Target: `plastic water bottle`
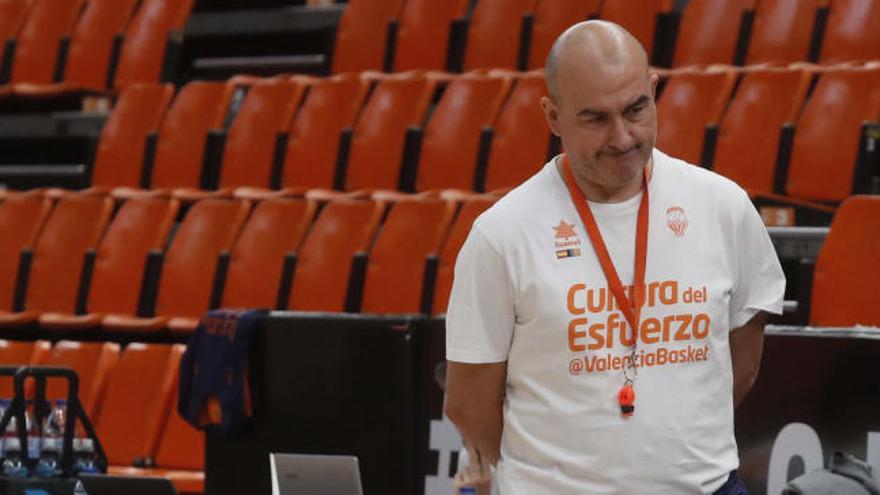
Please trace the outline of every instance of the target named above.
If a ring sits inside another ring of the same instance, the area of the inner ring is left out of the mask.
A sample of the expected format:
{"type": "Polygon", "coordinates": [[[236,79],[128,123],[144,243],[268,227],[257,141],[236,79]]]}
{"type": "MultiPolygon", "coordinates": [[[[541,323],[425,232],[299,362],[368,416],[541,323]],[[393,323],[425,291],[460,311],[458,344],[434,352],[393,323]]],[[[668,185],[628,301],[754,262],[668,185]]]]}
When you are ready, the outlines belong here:
{"type": "MultiPolygon", "coordinates": [[[[10,405],[10,401],[6,399],[0,399],[0,420],[4,416],[10,405]]],[[[1,461],[4,457],[3,437],[0,435],[0,459],[1,461]]]]}
{"type": "Polygon", "coordinates": [[[28,459],[35,460],[39,458],[40,452],[40,430],[39,426],[36,422],[34,414],[29,410],[25,408],[25,424],[27,436],[27,440],[26,451],[28,459]]]}
{"type": "Polygon", "coordinates": [[[35,474],[40,477],[49,478],[61,476],[61,456],[63,444],[64,427],[66,418],[66,401],[58,400],[55,407],[44,421],[42,429],[42,439],[39,459],[35,468],[35,474]]]}
{"type": "MultiPolygon", "coordinates": [[[[16,418],[12,417],[6,429],[3,433],[3,442],[4,452],[2,464],[0,464],[0,471],[4,476],[12,478],[22,478],[28,476],[28,469],[22,458],[22,453],[21,444],[16,431],[16,418]]],[[[6,402],[4,410],[9,408],[9,401],[3,401],[6,402]]]]}
{"type": "Polygon", "coordinates": [[[74,463],[73,470],[74,474],[100,474],[100,469],[98,468],[93,440],[90,438],[74,438],[73,443],[74,463]]]}

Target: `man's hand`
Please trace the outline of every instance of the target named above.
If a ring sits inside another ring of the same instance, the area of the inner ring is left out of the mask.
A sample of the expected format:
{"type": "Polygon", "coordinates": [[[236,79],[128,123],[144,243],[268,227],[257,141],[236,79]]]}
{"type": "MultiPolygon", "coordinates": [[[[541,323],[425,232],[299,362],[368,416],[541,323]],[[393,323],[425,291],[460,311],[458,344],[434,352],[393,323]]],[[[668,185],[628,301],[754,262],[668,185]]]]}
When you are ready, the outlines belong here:
{"type": "Polygon", "coordinates": [[[448,365],[446,388],[447,394],[445,412],[452,422],[456,425],[466,444],[475,451],[476,456],[471,458],[471,463],[478,459],[486,465],[495,465],[500,457],[500,445],[503,422],[503,402],[506,383],[506,362],[485,364],[468,364],[449,361],[448,365]]]}
{"type": "Polygon", "coordinates": [[[764,329],[767,319],[766,312],[760,311],[742,326],[732,330],[729,335],[729,341],[732,364],[734,385],[733,389],[734,401],[734,407],[738,406],[751,389],[757,377],[760,367],[763,347],[764,329]]]}

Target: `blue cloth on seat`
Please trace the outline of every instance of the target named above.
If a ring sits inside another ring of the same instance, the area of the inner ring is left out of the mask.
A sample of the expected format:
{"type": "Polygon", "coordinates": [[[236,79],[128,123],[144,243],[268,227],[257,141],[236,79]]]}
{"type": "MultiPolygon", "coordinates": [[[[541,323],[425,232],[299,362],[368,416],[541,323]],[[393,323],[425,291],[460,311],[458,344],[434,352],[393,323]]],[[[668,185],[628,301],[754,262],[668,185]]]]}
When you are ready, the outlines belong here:
{"type": "Polygon", "coordinates": [[[205,430],[210,428],[225,432],[234,430],[243,425],[251,415],[251,408],[247,374],[249,352],[259,320],[268,313],[263,310],[219,309],[210,311],[203,317],[189,342],[180,364],[178,411],[184,419],[198,429],[205,430]]]}

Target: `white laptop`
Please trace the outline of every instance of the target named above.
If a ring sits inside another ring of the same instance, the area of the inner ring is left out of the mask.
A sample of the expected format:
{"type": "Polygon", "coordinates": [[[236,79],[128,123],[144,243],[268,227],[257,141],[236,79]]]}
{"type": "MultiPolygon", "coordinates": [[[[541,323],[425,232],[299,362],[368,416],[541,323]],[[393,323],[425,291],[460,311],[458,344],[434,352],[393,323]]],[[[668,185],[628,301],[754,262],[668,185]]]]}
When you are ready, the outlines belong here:
{"type": "Polygon", "coordinates": [[[272,484],[272,495],[363,495],[360,478],[359,466],[357,457],[336,455],[317,455],[270,453],[270,461],[272,484]]]}

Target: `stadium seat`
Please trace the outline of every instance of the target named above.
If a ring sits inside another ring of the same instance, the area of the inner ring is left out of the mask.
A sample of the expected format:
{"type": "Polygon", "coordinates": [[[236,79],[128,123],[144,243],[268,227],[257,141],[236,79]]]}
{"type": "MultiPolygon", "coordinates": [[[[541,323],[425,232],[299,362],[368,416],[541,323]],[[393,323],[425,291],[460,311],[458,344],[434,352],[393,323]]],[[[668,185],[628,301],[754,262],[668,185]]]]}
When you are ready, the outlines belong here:
{"type": "Polygon", "coordinates": [[[137,0],[88,0],[69,40],[61,81],[50,85],[17,84],[14,89],[17,94],[40,96],[72,91],[92,91],[99,92],[107,90],[112,82],[108,76],[112,64],[117,62],[114,58],[114,39],[123,32],[137,4],[137,0]]]}
{"type": "Polygon", "coordinates": [[[601,2],[597,0],[538,0],[535,8],[531,34],[531,38],[528,57],[527,69],[538,69],[544,67],[547,56],[554,41],[565,29],[578,22],[584,21],[598,13],[601,2]]]}
{"type": "Polygon", "coordinates": [[[351,73],[314,80],[296,117],[290,131],[286,149],[282,179],[282,187],[291,188],[320,188],[329,189],[334,187],[334,176],[338,157],[337,153],[341,131],[354,125],[355,119],[360,111],[369,86],[367,80],[351,73]]]}
{"type": "Polygon", "coordinates": [[[277,304],[283,266],[287,254],[298,250],[306,233],[311,225],[316,209],[316,204],[311,200],[279,198],[262,200],[254,209],[236,242],[231,252],[228,272],[224,286],[221,306],[227,308],[274,308],[277,304]]]}
{"type": "Polygon", "coordinates": [[[770,68],[746,72],[720,124],[713,162],[714,171],[731,179],[750,192],[773,192],[774,180],[781,134],[783,124],[796,122],[812,77],[811,73],[801,70],[781,68],[770,68]]]}
{"type": "Polygon", "coordinates": [[[80,313],[46,312],[39,317],[39,323],[44,328],[59,330],[75,330],[97,327],[106,314],[137,315],[142,284],[145,274],[147,257],[150,251],[163,250],[179,208],[178,200],[156,197],[130,198],[122,206],[113,219],[96,251],[90,284],[87,289],[88,296],[80,313]]]}
{"type": "Polygon", "coordinates": [[[819,59],[820,63],[829,64],[852,61],[874,60],[880,57],[880,0],[835,0],[830,3],[830,9],[826,25],[819,59]]]}
{"type": "Polygon", "coordinates": [[[466,14],[468,1],[464,0],[407,0],[402,9],[399,20],[392,68],[395,72],[415,69],[444,70],[447,66],[447,51],[449,46],[451,25],[454,20],[462,18],[466,14]]]}
{"type": "Polygon", "coordinates": [[[249,201],[217,199],[206,199],[197,202],[190,208],[173,239],[163,261],[156,299],[152,317],[134,317],[127,315],[111,314],[102,319],[102,326],[107,329],[125,332],[156,332],[166,327],[173,332],[187,333],[195,329],[199,319],[211,306],[218,257],[221,252],[230,250],[250,210],[249,201]]]}
{"type": "Polygon", "coordinates": [[[743,0],[691,0],[686,6],[682,14],[673,57],[673,67],[679,67],[715,64],[733,64],[737,45],[743,10],[743,0]]]}
{"type": "Polygon", "coordinates": [[[432,301],[434,287],[426,287],[425,279],[428,275],[426,261],[429,256],[436,257],[448,232],[456,207],[454,202],[441,199],[415,197],[401,200],[392,205],[369,256],[361,306],[361,313],[411,313],[428,312],[424,301],[432,301]]]}
{"type": "Polygon", "coordinates": [[[155,158],[147,165],[150,169],[148,186],[159,189],[199,188],[206,147],[206,141],[209,130],[222,129],[232,93],[232,86],[220,82],[192,81],[180,89],[170,106],[159,128],[156,141],[155,158]]]}
{"type": "Polygon", "coordinates": [[[74,313],[86,250],[95,248],[109,221],[114,201],[107,197],[69,194],[61,198],[50,215],[35,244],[25,286],[25,298],[20,307],[13,307],[13,311],[0,311],[0,327],[12,327],[34,322],[41,313],[51,311],[74,313]]]}
{"type": "Polygon", "coordinates": [[[431,313],[435,315],[445,314],[447,308],[453,281],[455,260],[471,229],[473,223],[479,215],[489,208],[497,199],[488,195],[476,195],[464,201],[453,223],[449,234],[440,252],[431,313]]]}
{"type": "Polygon", "coordinates": [[[117,187],[138,188],[141,184],[141,178],[148,136],[158,130],[166,109],[173,96],[173,86],[169,84],[137,84],[129,87],[122,91],[110,115],[102,128],[91,174],[91,185],[97,191],[104,191],[117,187]]]}
{"type": "Polygon", "coordinates": [[[225,188],[232,188],[246,186],[267,188],[271,186],[279,134],[286,133],[290,127],[294,114],[305,91],[305,86],[291,79],[274,78],[256,80],[250,84],[241,107],[230,127],[226,136],[222,164],[220,165],[219,186],[225,188]]]}
{"type": "Polygon", "coordinates": [[[691,70],[678,72],[670,78],[657,103],[658,122],[657,145],[664,152],[693,164],[701,164],[706,126],[715,125],[720,121],[736,80],[736,74],[729,71],[705,71],[691,70]]]}
{"type": "Polygon", "coordinates": [[[745,61],[748,64],[771,63],[789,63],[806,61],[809,55],[811,38],[817,11],[819,6],[817,0],[763,0],[758,2],[745,61]]]}
{"type": "Polygon", "coordinates": [[[469,23],[463,62],[463,70],[468,71],[476,69],[495,68],[514,70],[519,68],[519,59],[522,34],[523,18],[533,12],[537,0],[480,0],[476,5],[469,23]]]}
{"type": "Polygon", "coordinates": [[[484,190],[489,191],[516,186],[539,170],[547,159],[551,141],[551,134],[547,127],[543,112],[540,106],[540,98],[546,95],[546,86],[543,71],[533,71],[522,75],[517,79],[515,85],[502,109],[494,128],[487,166],[484,190]]]}
{"type": "Polygon", "coordinates": [[[348,190],[369,189],[398,189],[408,127],[422,126],[434,89],[434,82],[423,76],[402,75],[380,79],[366,104],[353,129],[350,150],[347,160],[344,189],[348,190]]]}
{"type": "Polygon", "coordinates": [[[397,17],[404,0],[350,0],[347,4],[337,29],[332,60],[332,73],[355,72],[370,70],[382,70],[384,66],[387,36],[387,26],[392,19],[397,17]]]}
{"type": "Polygon", "coordinates": [[[52,207],[51,200],[41,195],[35,194],[9,194],[0,205],[0,239],[0,311],[12,312],[16,280],[18,274],[20,253],[24,249],[32,249],[52,207]]]}
{"type": "Polygon", "coordinates": [[[446,88],[425,129],[420,154],[416,183],[416,191],[451,188],[469,190],[474,189],[478,155],[484,129],[493,126],[511,86],[511,78],[504,76],[471,73],[455,78],[446,88]]]}
{"type": "MultiPolygon", "coordinates": [[[[77,375],[79,379],[79,391],[78,395],[80,403],[90,419],[96,419],[100,412],[99,407],[102,403],[107,379],[112,374],[119,357],[120,347],[118,343],[104,342],[95,342],[89,343],[63,340],[57,342],[40,364],[47,366],[59,366],[71,368],[77,375]]],[[[51,378],[47,380],[46,398],[50,400],[66,399],[68,395],[68,385],[66,380],[51,378]]]]}
{"type": "MultiPolygon", "coordinates": [[[[23,26],[34,4],[34,0],[14,0],[10,1],[0,2],[0,40],[4,40],[4,44],[8,40],[15,38],[23,26]]],[[[0,62],[6,63],[2,58],[3,54],[0,54],[0,62]]]]}
{"type": "Polygon", "coordinates": [[[176,346],[156,344],[130,343],[126,346],[107,380],[105,396],[100,408],[100,413],[93,422],[98,436],[107,456],[111,475],[115,466],[128,466],[150,462],[155,455],[162,428],[168,411],[172,403],[171,395],[179,353],[173,351],[176,346]]]}
{"type": "Polygon", "coordinates": [[[380,202],[340,199],[327,203],[319,213],[298,254],[287,309],[310,311],[328,311],[339,312],[346,309],[346,299],[355,253],[368,253],[385,210],[384,204],[380,202]]]}
{"type": "Polygon", "coordinates": [[[135,83],[159,83],[169,36],[174,30],[181,30],[186,23],[195,0],[142,0],[137,12],[125,32],[118,65],[114,80],[114,88],[121,89],[135,83]]]}
{"type": "Polygon", "coordinates": [[[70,35],[85,3],[85,0],[36,0],[15,41],[15,50],[9,82],[13,84],[22,83],[48,84],[55,81],[56,67],[61,39],[70,35]]]}
{"type": "Polygon", "coordinates": [[[785,188],[786,195],[804,200],[835,203],[841,202],[854,192],[854,187],[863,187],[867,185],[856,181],[856,169],[863,123],[867,121],[877,122],[880,111],[880,67],[867,68],[847,67],[822,73],[797,124],[793,143],[785,188]]]}
{"type": "Polygon", "coordinates": [[[654,45],[658,14],[669,12],[672,8],[672,0],[603,0],[599,16],[601,19],[616,23],[627,29],[644,47],[649,57],[653,55],[655,49],[654,45]],[[632,6],[637,3],[636,7],[632,6]]]}
{"type": "Polygon", "coordinates": [[[846,200],[837,210],[829,233],[817,258],[814,272],[810,312],[810,324],[818,326],[851,326],[855,325],[880,326],[880,307],[877,303],[877,296],[880,292],[880,266],[877,262],[880,257],[880,243],[876,243],[876,234],[880,229],[880,197],[856,195],[846,200]]]}
{"type": "MultiPolygon", "coordinates": [[[[179,494],[200,494],[204,492],[204,483],[205,435],[185,422],[177,412],[178,394],[178,379],[173,379],[171,393],[173,404],[169,409],[159,439],[154,468],[146,468],[119,466],[112,466],[111,470],[115,475],[164,477],[171,481],[179,494]]],[[[173,346],[172,351],[172,360],[178,364],[185,349],[181,346],[173,346]]],[[[176,364],[172,375],[176,377],[178,368],[176,364]]]]}
{"type": "MultiPolygon", "coordinates": [[[[34,342],[28,341],[20,341],[4,340],[0,339],[0,366],[35,365],[42,364],[46,356],[49,352],[51,348],[51,344],[47,341],[39,340],[34,342]]],[[[0,379],[0,398],[5,399],[11,399],[14,395],[14,389],[12,377],[1,376],[0,379]]]]}

